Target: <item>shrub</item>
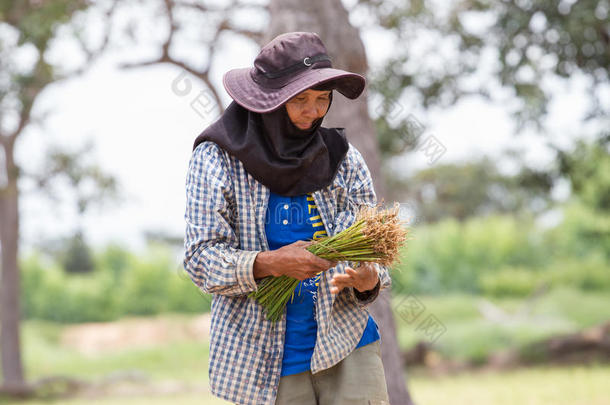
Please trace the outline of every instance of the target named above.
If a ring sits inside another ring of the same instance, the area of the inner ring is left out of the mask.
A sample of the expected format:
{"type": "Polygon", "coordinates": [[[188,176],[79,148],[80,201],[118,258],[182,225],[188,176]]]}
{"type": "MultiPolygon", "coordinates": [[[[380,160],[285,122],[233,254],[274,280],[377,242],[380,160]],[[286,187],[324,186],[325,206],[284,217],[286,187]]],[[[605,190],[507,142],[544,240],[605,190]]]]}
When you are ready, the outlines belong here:
{"type": "Polygon", "coordinates": [[[212,295],[204,293],[197,287],[182,269],[171,275],[169,280],[168,301],[168,310],[175,312],[196,313],[209,312],[211,308],[212,295]]]}
{"type": "Polygon", "coordinates": [[[27,319],[37,319],[61,322],[78,322],[109,321],[125,315],[154,315],[165,311],[195,313],[210,311],[211,296],[202,293],[184,273],[174,271],[170,251],[161,247],[155,247],[144,253],[144,260],[114,245],[96,256],[96,270],[88,274],[68,274],[54,262],[46,259],[38,253],[32,253],[20,261],[21,274],[22,316],[27,319]]]}
{"type": "Polygon", "coordinates": [[[565,285],[575,287],[584,290],[610,290],[610,265],[601,254],[595,254],[582,259],[572,258],[566,258],[552,264],[546,274],[551,284],[555,286],[565,285]]]}
{"type": "Polygon", "coordinates": [[[125,314],[136,315],[154,315],[166,310],[169,289],[168,282],[171,275],[171,264],[167,256],[160,252],[151,252],[145,260],[131,260],[128,270],[126,270],[121,284],[120,291],[122,298],[123,310],[125,314]]]}
{"type": "Polygon", "coordinates": [[[35,254],[21,262],[22,286],[23,317],[63,322],[105,321],[115,319],[120,315],[117,297],[113,292],[113,285],[112,280],[103,274],[81,275],[66,275],[61,268],[55,265],[45,263],[39,255],[35,254]]]}
{"type": "Polygon", "coordinates": [[[434,224],[416,228],[412,233],[413,239],[408,242],[403,257],[403,263],[399,264],[393,275],[401,284],[408,285],[415,292],[432,293],[451,290],[478,293],[480,288],[479,278],[485,274],[493,274],[507,267],[525,267],[534,268],[543,267],[546,262],[548,254],[542,236],[533,225],[532,220],[519,220],[509,216],[490,216],[483,218],[474,218],[462,223],[452,220],[447,220],[434,224]]]}
{"type": "Polygon", "coordinates": [[[510,296],[519,297],[527,296],[534,292],[540,285],[544,283],[544,277],[538,272],[522,267],[506,267],[497,272],[484,274],[479,278],[479,288],[483,294],[498,297],[510,296]]]}

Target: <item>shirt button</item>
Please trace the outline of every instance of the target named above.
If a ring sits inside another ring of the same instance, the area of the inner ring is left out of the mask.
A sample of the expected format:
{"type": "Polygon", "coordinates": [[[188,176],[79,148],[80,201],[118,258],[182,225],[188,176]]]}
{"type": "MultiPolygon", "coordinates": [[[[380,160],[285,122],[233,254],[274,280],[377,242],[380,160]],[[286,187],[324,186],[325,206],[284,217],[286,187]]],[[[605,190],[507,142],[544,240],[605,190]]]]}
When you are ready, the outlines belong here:
{"type": "Polygon", "coordinates": [[[289,207],[289,205],[288,204],[284,204],[283,208],[287,210],[289,207]]]}
{"type": "Polygon", "coordinates": [[[281,222],[285,225],[289,224],[288,223],[288,220],[285,219],[281,222]]]}

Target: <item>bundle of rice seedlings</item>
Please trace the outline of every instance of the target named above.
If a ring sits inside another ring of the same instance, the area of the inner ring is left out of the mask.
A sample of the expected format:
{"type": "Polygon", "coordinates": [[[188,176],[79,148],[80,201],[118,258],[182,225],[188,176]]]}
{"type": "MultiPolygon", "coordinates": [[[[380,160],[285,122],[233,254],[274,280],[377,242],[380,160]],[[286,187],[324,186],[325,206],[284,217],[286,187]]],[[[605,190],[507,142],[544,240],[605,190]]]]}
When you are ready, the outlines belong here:
{"type": "MultiPolygon", "coordinates": [[[[333,236],[321,239],[310,245],[305,249],[320,257],[332,261],[375,262],[385,266],[390,266],[398,261],[399,252],[406,239],[407,232],[404,222],[400,220],[398,214],[399,204],[395,203],[393,207],[389,209],[365,206],[358,212],[355,223],[346,229],[333,236]]],[[[297,279],[283,275],[279,277],[269,277],[261,282],[257,290],[247,296],[255,299],[266,309],[267,319],[275,322],[279,320],[287,303],[299,282],[297,279]]]]}

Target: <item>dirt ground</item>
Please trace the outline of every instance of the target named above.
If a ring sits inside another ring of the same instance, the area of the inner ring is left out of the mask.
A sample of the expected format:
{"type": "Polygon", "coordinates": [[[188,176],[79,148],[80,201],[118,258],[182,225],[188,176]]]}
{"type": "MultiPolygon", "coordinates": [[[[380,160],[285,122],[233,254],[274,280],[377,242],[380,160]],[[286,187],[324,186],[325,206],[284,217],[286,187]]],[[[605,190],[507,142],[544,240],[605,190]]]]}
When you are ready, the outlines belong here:
{"type": "Polygon", "coordinates": [[[122,319],[116,322],[98,323],[85,323],[67,327],[63,332],[60,339],[61,345],[75,349],[84,354],[99,354],[99,353],[146,346],[154,346],[179,341],[208,339],[210,327],[210,314],[204,314],[186,322],[171,318],[160,317],[156,318],[144,318],[122,319]]]}

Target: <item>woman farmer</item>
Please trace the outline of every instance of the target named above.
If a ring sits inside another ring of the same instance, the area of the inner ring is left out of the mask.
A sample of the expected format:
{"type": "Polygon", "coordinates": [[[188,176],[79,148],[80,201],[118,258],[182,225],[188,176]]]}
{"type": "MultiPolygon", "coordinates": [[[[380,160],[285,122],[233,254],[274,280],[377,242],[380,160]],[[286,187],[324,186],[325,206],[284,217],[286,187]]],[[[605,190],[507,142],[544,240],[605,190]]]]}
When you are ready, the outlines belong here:
{"type": "Polygon", "coordinates": [[[252,68],[234,69],[224,75],[223,84],[233,101],[218,120],[203,131],[195,140],[186,181],[186,229],[184,266],[193,282],[204,292],[212,294],[209,373],[211,390],[214,395],[237,404],[350,404],[389,403],[381,358],[379,329],[366,308],[391,281],[386,267],[371,263],[354,266],[346,262],[330,262],[313,255],[304,248],[314,240],[335,234],[353,224],[359,207],[376,205],[376,198],[369,171],[360,153],[346,138],[343,128],[325,128],[320,125],[331,104],[334,89],[350,99],[356,99],[364,90],[365,78],[357,74],[332,68],[327,52],[318,35],[307,31],[281,34],[261,49],[252,68]],[[286,275],[301,280],[279,322],[268,321],[262,306],[249,296],[264,277],[286,275]]]}

